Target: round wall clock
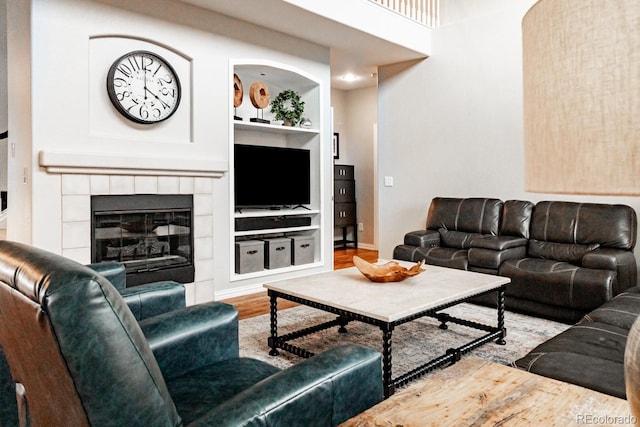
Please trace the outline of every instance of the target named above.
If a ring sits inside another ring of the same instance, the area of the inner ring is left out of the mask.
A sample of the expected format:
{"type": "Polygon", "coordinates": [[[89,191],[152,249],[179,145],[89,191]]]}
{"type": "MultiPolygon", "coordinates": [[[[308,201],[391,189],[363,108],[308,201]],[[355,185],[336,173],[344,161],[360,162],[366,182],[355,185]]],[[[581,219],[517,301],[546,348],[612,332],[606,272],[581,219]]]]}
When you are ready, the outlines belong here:
{"type": "Polygon", "coordinates": [[[153,124],[167,119],[174,114],[179,105],[181,97],[181,86],[178,76],[172,66],[160,56],[151,52],[139,50],[127,53],[116,60],[109,69],[107,80],[107,89],[110,100],[118,111],[127,118],[135,122],[145,124],[153,124]]]}

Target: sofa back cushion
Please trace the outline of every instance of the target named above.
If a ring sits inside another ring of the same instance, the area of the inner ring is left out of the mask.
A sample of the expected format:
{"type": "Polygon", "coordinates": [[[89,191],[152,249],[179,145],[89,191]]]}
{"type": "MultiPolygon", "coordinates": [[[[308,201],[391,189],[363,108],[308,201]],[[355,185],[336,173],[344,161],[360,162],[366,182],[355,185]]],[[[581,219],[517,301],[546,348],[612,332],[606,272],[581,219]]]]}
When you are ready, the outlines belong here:
{"type": "Polygon", "coordinates": [[[452,248],[467,249],[471,247],[471,241],[475,238],[480,238],[485,236],[483,234],[475,233],[470,233],[452,230],[443,229],[442,227],[439,231],[440,235],[441,246],[452,248]]]}
{"type": "Polygon", "coordinates": [[[530,257],[540,258],[579,264],[584,256],[589,252],[598,248],[599,244],[595,243],[584,245],[579,244],[557,243],[544,241],[540,241],[535,239],[530,239],[528,245],[528,253],[530,257]]]}
{"type": "Polygon", "coordinates": [[[530,224],[534,205],[531,201],[515,200],[506,200],[503,206],[502,221],[500,227],[500,236],[511,236],[529,238],[530,234],[530,224]]]}
{"type": "Polygon", "coordinates": [[[426,229],[437,230],[443,229],[471,233],[476,233],[493,235],[497,235],[502,211],[503,202],[497,199],[481,198],[445,198],[437,197],[432,200],[428,211],[426,229]]]}
{"type": "Polygon", "coordinates": [[[533,212],[531,224],[531,238],[541,241],[586,245],[597,244],[601,247],[615,248],[627,250],[632,250],[636,243],[637,225],[636,213],[631,207],[624,205],[618,205],[553,201],[544,201],[536,204],[533,212]]]}

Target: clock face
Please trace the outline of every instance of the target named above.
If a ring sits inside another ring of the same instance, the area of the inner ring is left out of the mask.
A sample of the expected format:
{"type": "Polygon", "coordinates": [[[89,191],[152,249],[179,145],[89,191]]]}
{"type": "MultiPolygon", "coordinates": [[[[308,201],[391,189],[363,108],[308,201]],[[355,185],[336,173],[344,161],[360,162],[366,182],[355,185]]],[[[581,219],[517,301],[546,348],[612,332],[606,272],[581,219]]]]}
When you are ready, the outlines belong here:
{"type": "Polygon", "coordinates": [[[110,100],[119,112],[129,119],[138,123],[149,124],[156,123],[167,119],[176,111],[179,105],[181,96],[181,87],[177,74],[168,62],[158,55],[147,51],[134,51],[126,54],[115,61],[108,72],[107,81],[107,89],[110,100]]]}

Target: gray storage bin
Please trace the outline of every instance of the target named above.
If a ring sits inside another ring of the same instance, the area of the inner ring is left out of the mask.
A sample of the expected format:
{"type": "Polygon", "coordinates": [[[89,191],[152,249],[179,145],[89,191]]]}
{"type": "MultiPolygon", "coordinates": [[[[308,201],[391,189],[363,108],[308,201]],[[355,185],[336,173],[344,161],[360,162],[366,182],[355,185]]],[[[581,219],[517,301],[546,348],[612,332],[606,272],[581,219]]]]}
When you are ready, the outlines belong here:
{"type": "Polygon", "coordinates": [[[265,261],[264,252],[264,242],[257,240],[247,240],[245,241],[239,241],[235,243],[235,272],[238,274],[242,274],[260,271],[264,270],[264,259],[265,261]]]}
{"type": "Polygon", "coordinates": [[[291,238],[268,238],[264,240],[264,264],[267,269],[271,269],[287,267],[291,265],[291,238]]]}
{"type": "Polygon", "coordinates": [[[305,264],[314,262],[315,255],[314,238],[313,236],[291,236],[292,246],[292,265],[298,265],[305,264]]]}

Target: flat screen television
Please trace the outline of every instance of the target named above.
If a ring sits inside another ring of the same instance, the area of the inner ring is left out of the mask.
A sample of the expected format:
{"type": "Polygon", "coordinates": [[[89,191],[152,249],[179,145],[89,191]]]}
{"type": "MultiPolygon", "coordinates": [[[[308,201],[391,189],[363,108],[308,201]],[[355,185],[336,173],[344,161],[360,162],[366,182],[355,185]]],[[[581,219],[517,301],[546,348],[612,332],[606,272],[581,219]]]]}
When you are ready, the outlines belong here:
{"type": "Polygon", "coordinates": [[[236,209],[253,207],[260,208],[270,208],[293,207],[310,204],[310,151],[302,149],[235,144],[234,153],[235,205],[236,209]]]}

